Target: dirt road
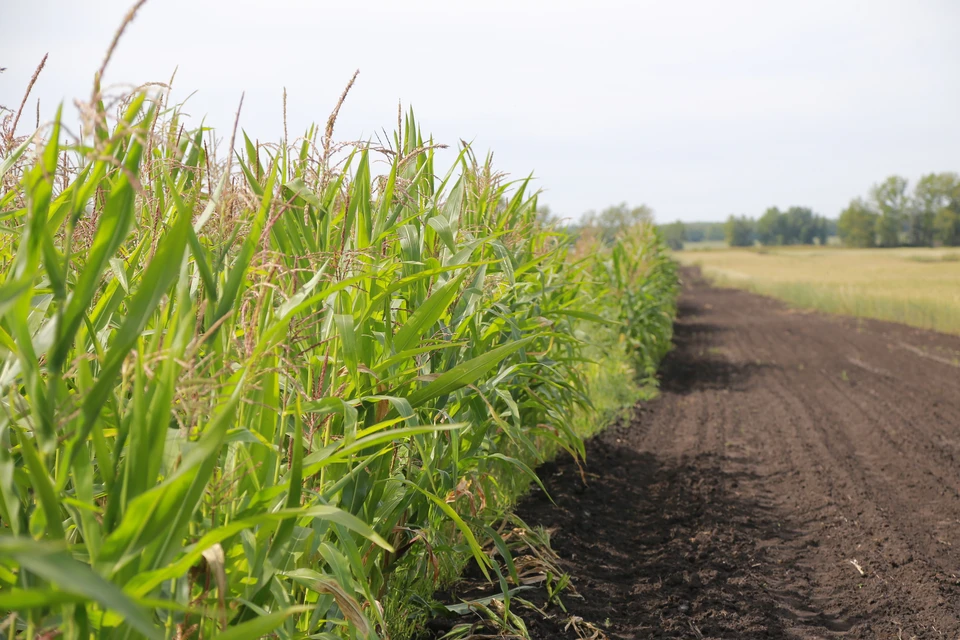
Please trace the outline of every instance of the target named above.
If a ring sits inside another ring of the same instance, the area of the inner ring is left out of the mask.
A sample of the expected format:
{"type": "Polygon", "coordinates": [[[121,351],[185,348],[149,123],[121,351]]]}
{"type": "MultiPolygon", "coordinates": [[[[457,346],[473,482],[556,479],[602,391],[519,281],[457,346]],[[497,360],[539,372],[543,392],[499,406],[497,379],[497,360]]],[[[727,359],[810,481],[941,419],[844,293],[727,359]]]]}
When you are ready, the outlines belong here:
{"type": "MultiPolygon", "coordinates": [[[[553,530],[553,543],[582,598],[564,597],[569,612],[596,624],[612,638],[960,638],[960,359],[960,339],[894,325],[793,311],[773,300],[738,291],[712,288],[688,270],[675,335],[676,348],[662,365],[662,397],[637,409],[631,420],[612,428],[589,444],[586,486],[572,461],[562,459],[540,470],[556,506],[538,491],[520,506],[520,517],[553,530]]],[[[553,621],[528,619],[536,638],[577,637],[561,615],[553,621]]]]}

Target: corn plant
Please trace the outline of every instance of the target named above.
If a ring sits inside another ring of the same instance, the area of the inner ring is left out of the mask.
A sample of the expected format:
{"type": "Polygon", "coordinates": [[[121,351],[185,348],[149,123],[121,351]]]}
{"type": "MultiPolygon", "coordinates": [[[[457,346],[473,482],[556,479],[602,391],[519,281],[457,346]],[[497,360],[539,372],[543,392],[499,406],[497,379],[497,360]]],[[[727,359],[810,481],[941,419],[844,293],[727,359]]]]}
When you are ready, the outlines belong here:
{"type": "Polygon", "coordinates": [[[655,384],[656,368],[671,346],[672,324],[676,313],[675,302],[679,289],[677,265],[670,257],[660,232],[653,224],[644,223],[619,233],[610,246],[604,246],[594,229],[586,228],[579,238],[574,253],[582,261],[588,263],[586,272],[594,279],[594,288],[613,298],[615,302],[604,307],[609,318],[617,321],[637,375],[648,384],[655,384]]]}
{"type": "Polygon", "coordinates": [[[129,638],[375,638],[389,635],[387,606],[404,600],[398,575],[441,578],[441,563],[468,556],[505,587],[519,579],[492,562],[480,547],[486,539],[506,549],[492,526],[546,455],[561,449],[582,457],[583,443],[570,427],[570,411],[591,405],[580,330],[605,315],[629,327],[631,344],[653,362],[667,340],[674,273],[658,252],[659,240],[648,236],[618,245],[607,261],[571,262],[566,236],[536,223],[537,197],[526,180],[510,183],[465,147],[449,171],[436,173],[433,142],[421,135],[411,112],[387,146],[336,147],[314,126],[298,141],[263,146],[244,138],[220,159],[211,129],[187,130],[178,111],[143,93],[125,99],[113,121],[99,102],[86,138],[67,145],[58,117],[45,137],[26,140],[0,160],[2,237],[0,252],[0,607],[8,637],[129,638]]]}

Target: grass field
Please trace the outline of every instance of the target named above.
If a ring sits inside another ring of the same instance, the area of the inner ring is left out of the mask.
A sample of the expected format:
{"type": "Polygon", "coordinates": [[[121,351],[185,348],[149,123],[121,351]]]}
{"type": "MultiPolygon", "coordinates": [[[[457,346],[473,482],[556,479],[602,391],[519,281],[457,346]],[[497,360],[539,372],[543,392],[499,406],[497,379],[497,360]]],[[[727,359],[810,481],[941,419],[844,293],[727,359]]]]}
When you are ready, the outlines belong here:
{"type": "Polygon", "coordinates": [[[728,248],[727,242],[722,240],[716,241],[705,240],[696,242],[684,241],[683,251],[706,251],[724,249],[728,248]]]}
{"type": "Polygon", "coordinates": [[[694,253],[674,252],[674,257],[683,265],[700,265],[705,275],[719,284],[741,288],[782,299],[794,306],[853,316],[875,318],[956,334],[960,333],[960,250],[947,248],[855,249],[804,247],[706,251],[694,253]]]}

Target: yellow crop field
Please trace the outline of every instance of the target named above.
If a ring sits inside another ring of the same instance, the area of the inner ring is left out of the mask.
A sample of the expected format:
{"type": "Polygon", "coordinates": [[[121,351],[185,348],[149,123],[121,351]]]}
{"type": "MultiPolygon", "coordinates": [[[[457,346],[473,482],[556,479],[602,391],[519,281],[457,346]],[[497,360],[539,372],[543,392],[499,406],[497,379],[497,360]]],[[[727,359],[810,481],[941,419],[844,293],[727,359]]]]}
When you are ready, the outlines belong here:
{"type": "Polygon", "coordinates": [[[699,265],[708,278],[720,285],[736,287],[779,298],[794,306],[859,317],[882,319],[960,335],[960,249],[949,248],[847,249],[825,247],[779,248],[739,249],[691,252],[680,251],[672,254],[683,265],[699,265]]]}

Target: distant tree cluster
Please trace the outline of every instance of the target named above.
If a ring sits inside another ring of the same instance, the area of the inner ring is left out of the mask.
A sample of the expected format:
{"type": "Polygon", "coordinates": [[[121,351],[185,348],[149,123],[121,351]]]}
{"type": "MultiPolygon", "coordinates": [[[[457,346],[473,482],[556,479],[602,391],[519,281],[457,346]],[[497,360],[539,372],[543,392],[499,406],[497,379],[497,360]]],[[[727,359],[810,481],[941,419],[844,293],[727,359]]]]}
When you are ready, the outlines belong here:
{"type": "Polygon", "coordinates": [[[866,198],[855,198],[840,215],[837,225],[841,240],[846,246],[859,247],[932,246],[937,243],[947,246],[960,246],[960,175],[948,172],[923,175],[910,192],[908,180],[899,176],[892,176],[871,188],[866,198]]]}
{"type": "Polygon", "coordinates": [[[667,243],[673,250],[681,250],[686,242],[695,242],[710,241],[719,242],[725,240],[725,224],[721,222],[697,222],[685,223],[678,221],[672,223],[659,226],[667,243]]]}
{"type": "Polygon", "coordinates": [[[674,250],[682,249],[685,242],[716,241],[726,241],[729,246],[738,247],[752,246],[758,241],[764,245],[826,244],[829,235],[836,235],[836,223],[818,215],[808,208],[795,206],[782,211],[776,207],[771,207],[758,219],[731,215],[725,223],[683,223],[678,221],[661,227],[665,239],[674,250]]]}
{"type": "Polygon", "coordinates": [[[756,222],[755,231],[756,239],[763,245],[811,245],[815,243],[826,244],[827,240],[829,227],[826,218],[814,214],[811,209],[804,207],[791,207],[785,211],[780,211],[776,206],[768,209],[756,222]]]}
{"type": "Polygon", "coordinates": [[[725,231],[723,222],[694,222],[685,224],[685,240],[689,242],[714,241],[725,241],[725,231]]]}
{"type": "Polygon", "coordinates": [[[661,230],[665,241],[671,250],[679,250],[683,249],[684,243],[687,238],[688,231],[685,224],[679,220],[670,224],[661,226],[661,230]]]}
{"type": "MultiPolygon", "coordinates": [[[[598,212],[593,210],[586,212],[579,222],[568,224],[566,228],[570,236],[572,242],[584,234],[591,234],[597,237],[606,244],[611,244],[619,234],[642,223],[653,221],[653,210],[645,205],[631,206],[624,202],[617,205],[612,205],[598,212]]],[[[549,218],[549,210],[544,207],[546,215],[549,218]]]]}
{"type": "Polygon", "coordinates": [[[826,218],[816,214],[810,208],[795,206],[782,211],[776,207],[768,208],[760,218],[755,220],[746,216],[730,216],[724,226],[725,239],[730,246],[738,247],[751,246],[758,242],[765,246],[803,245],[826,244],[832,226],[826,218]]]}
{"type": "Polygon", "coordinates": [[[564,221],[553,214],[549,208],[544,205],[537,208],[539,222],[564,228],[567,233],[568,241],[572,244],[576,244],[580,238],[587,236],[594,237],[606,244],[612,244],[617,237],[625,231],[641,224],[653,221],[653,210],[646,205],[630,206],[626,202],[610,206],[600,211],[591,210],[585,213],[579,221],[564,221]]]}
{"type": "Polygon", "coordinates": [[[725,239],[729,246],[734,247],[738,247],[753,246],[755,237],[754,232],[754,220],[745,216],[738,216],[730,215],[724,226],[725,235],[725,239]]]}
{"type": "Polygon", "coordinates": [[[609,206],[598,213],[591,210],[584,215],[582,224],[586,227],[593,227],[599,230],[600,236],[605,243],[610,244],[622,232],[645,222],[653,222],[653,209],[643,204],[631,207],[625,202],[617,205],[609,206]]]}
{"type": "MultiPolygon", "coordinates": [[[[806,207],[794,206],[784,210],[774,207],[769,208],[758,219],[732,215],[723,223],[684,223],[679,221],[661,226],[664,237],[671,248],[678,250],[687,242],[715,241],[724,240],[732,247],[747,247],[759,243],[766,246],[826,244],[828,237],[838,235],[843,244],[850,247],[945,246],[960,246],[960,174],[949,172],[924,174],[911,189],[908,180],[900,176],[891,176],[871,188],[866,196],[853,199],[836,220],[826,219],[806,207]]],[[[594,229],[608,242],[622,229],[652,218],[652,211],[647,206],[631,207],[625,203],[586,214],[581,227],[594,229]]]]}

